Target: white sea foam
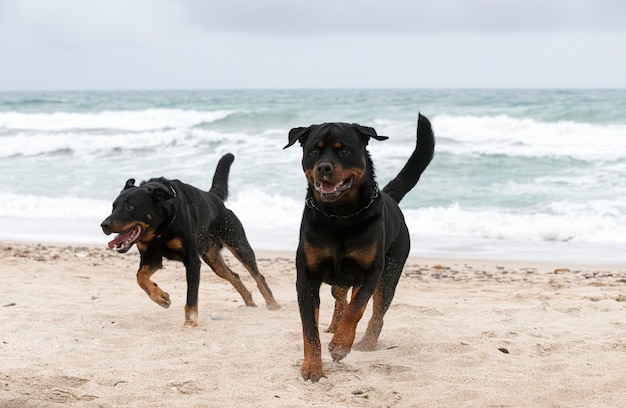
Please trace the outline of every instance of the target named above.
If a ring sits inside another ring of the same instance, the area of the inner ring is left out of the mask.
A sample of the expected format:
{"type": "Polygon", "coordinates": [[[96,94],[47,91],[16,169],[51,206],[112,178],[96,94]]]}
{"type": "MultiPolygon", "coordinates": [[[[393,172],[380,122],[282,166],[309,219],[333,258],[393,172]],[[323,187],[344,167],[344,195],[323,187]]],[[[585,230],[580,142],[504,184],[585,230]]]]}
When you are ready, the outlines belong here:
{"type": "Polygon", "coordinates": [[[616,216],[611,203],[597,202],[583,208],[579,205],[563,203],[553,206],[552,210],[560,210],[555,213],[542,212],[526,213],[515,213],[492,210],[467,210],[456,204],[446,207],[415,209],[404,210],[406,220],[412,233],[423,236],[512,240],[522,240],[538,242],[569,242],[599,244],[605,243],[626,245],[626,238],[623,233],[626,226],[626,216],[616,216]],[[598,208],[594,211],[589,208],[598,208]]]}
{"type": "Polygon", "coordinates": [[[601,125],[568,121],[547,123],[529,119],[518,119],[502,115],[498,116],[436,116],[433,121],[433,125],[439,138],[438,151],[458,155],[470,154],[477,155],[502,155],[526,157],[568,157],[581,160],[614,160],[626,157],[626,144],[623,139],[626,134],[626,125],[601,125]]]}
{"type": "MultiPolygon", "coordinates": [[[[16,155],[35,155],[65,150],[81,153],[107,152],[116,149],[146,149],[170,146],[193,147],[211,142],[253,145],[260,146],[275,138],[266,137],[286,134],[288,129],[261,130],[244,133],[235,131],[227,133],[195,128],[196,125],[211,123],[224,118],[235,112],[231,110],[203,111],[189,111],[174,109],[150,109],[142,111],[108,111],[97,113],[24,113],[7,112],[0,113],[0,129],[4,128],[9,133],[2,136],[1,157],[8,157],[16,155]]],[[[582,160],[616,160],[626,157],[626,144],[624,140],[626,125],[601,125],[566,121],[550,123],[539,122],[532,119],[518,119],[503,115],[497,116],[449,116],[441,115],[431,118],[437,138],[437,152],[458,156],[469,155],[502,155],[522,157],[565,157],[582,160]]],[[[379,134],[389,135],[391,139],[382,143],[374,142],[371,148],[373,157],[401,158],[407,155],[407,146],[414,146],[416,123],[381,119],[375,121],[379,134]]],[[[276,138],[278,144],[284,143],[283,138],[276,138]]]]}
{"type": "Polygon", "coordinates": [[[188,142],[185,133],[178,129],[169,129],[167,130],[138,132],[134,133],[94,134],[63,132],[54,134],[48,133],[36,133],[32,134],[18,133],[2,137],[3,145],[0,149],[0,157],[8,157],[20,155],[25,156],[34,156],[64,151],[79,155],[110,154],[116,151],[127,150],[155,149],[161,147],[183,145],[188,142]]]}
{"type": "MultiPolygon", "coordinates": [[[[267,130],[259,133],[247,134],[240,131],[221,131],[198,128],[187,128],[183,126],[173,126],[163,129],[128,131],[92,130],[88,132],[83,130],[68,130],[55,132],[18,130],[0,137],[0,157],[25,156],[34,156],[66,151],[76,155],[85,155],[114,156],[123,151],[131,152],[136,151],[153,151],[156,156],[168,157],[172,154],[178,154],[186,152],[197,153],[205,149],[228,151],[230,147],[237,149],[261,149],[266,150],[270,148],[279,152],[283,142],[280,138],[274,137],[279,131],[267,130]]],[[[259,160],[266,156],[260,155],[259,160]]]]}
{"type": "MultiPolygon", "coordinates": [[[[525,158],[556,158],[589,161],[614,161],[626,158],[626,124],[603,125],[569,121],[551,122],[543,122],[532,119],[519,119],[504,115],[494,116],[459,116],[437,115],[431,118],[436,137],[436,155],[447,154],[457,157],[502,156],[525,158]]],[[[373,158],[398,158],[407,157],[410,153],[410,147],[414,146],[416,134],[416,123],[385,120],[378,120],[375,125],[379,134],[390,136],[389,140],[382,142],[372,141],[370,148],[373,158]]],[[[380,165],[376,159],[375,164],[380,165]]]]}
{"type": "Polygon", "coordinates": [[[55,132],[77,130],[102,129],[136,131],[142,131],[171,128],[187,128],[204,123],[210,123],[228,116],[236,112],[232,110],[200,111],[196,110],[169,109],[149,109],[145,110],[124,110],[118,111],[110,110],[92,113],[64,112],[40,113],[6,112],[0,112],[0,128],[4,128],[16,130],[34,130],[55,132]]]}
{"type": "Polygon", "coordinates": [[[12,218],[35,219],[55,219],[78,220],[89,220],[101,218],[103,214],[110,213],[111,203],[101,200],[70,197],[62,197],[56,198],[44,196],[26,195],[7,193],[0,193],[0,217],[12,218]]]}

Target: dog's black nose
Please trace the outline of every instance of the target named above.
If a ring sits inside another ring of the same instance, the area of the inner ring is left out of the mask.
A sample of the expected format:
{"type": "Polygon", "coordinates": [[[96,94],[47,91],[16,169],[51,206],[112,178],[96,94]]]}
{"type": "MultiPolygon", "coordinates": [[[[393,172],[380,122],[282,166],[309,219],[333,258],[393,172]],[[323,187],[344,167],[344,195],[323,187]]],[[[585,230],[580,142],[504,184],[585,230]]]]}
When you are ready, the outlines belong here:
{"type": "Polygon", "coordinates": [[[322,176],[333,172],[333,167],[332,163],[328,162],[321,162],[317,164],[317,168],[316,170],[318,175],[322,176]]]}
{"type": "Polygon", "coordinates": [[[111,221],[107,219],[101,223],[101,227],[103,231],[106,235],[108,235],[112,232],[110,231],[111,221]]]}

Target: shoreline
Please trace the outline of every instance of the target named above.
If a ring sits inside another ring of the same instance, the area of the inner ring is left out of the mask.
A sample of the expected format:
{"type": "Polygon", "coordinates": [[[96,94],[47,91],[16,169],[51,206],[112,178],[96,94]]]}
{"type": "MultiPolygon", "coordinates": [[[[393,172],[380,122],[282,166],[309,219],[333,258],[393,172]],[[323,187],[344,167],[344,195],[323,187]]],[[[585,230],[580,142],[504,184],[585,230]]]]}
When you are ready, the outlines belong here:
{"type": "MultiPolygon", "coordinates": [[[[436,265],[447,264],[457,267],[480,265],[490,268],[501,269],[505,266],[514,269],[536,269],[546,272],[550,270],[591,270],[595,269],[617,271],[626,270],[626,264],[601,262],[566,261],[550,260],[524,260],[513,258],[480,258],[453,256],[443,256],[439,257],[431,255],[425,256],[411,254],[407,259],[406,265],[418,263],[423,263],[429,265],[436,265]]],[[[51,248],[57,251],[73,251],[77,249],[81,249],[87,252],[94,252],[120,257],[131,257],[140,255],[135,245],[128,252],[121,254],[108,248],[106,243],[81,242],[77,241],[69,242],[60,241],[5,239],[0,238],[0,249],[8,247],[20,247],[31,250],[43,247],[46,251],[51,248]]],[[[280,249],[257,249],[253,248],[257,259],[286,259],[295,260],[296,250],[280,249]]],[[[222,255],[227,258],[232,258],[232,254],[226,249],[222,249],[222,255]]],[[[111,239],[105,236],[105,242],[111,239]]],[[[173,262],[164,258],[165,262],[173,262]]]]}
{"type": "MultiPolygon", "coordinates": [[[[626,285],[626,265],[616,264],[519,260],[424,257],[410,255],[406,262],[403,273],[403,279],[412,278],[429,282],[433,280],[444,281],[493,281],[501,283],[553,283],[558,286],[568,284],[626,285]]],[[[18,257],[36,259],[39,263],[74,255],[77,259],[95,257],[102,259],[112,259],[124,265],[129,277],[133,277],[139,265],[139,253],[135,245],[126,253],[120,254],[102,245],[77,243],[71,244],[65,243],[18,241],[0,241],[0,252],[15,251],[18,257]]],[[[278,261],[289,265],[295,281],[295,251],[281,250],[257,250],[255,253],[260,270],[264,273],[262,265],[278,261]]],[[[164,264],[179,270],[182,274],[179,278],[184,280],[184,268],[180,263],[164,259],[164,264]]],[[[238,263],[228,250],[222,250],[222,255],[231,266],[238,263]]],[[[209,267],[202,262],[202,275],[213,274],[209,267]]],[[[238,274],[247,276],[247,271],[241,270],[238,274]]]]}
{"type": "MultiPolygon", "coordinates": [[[[480,238],[428,237],[411,234],[411,257],[440,259],[492,260],[503,262],[530,262],[555,264],[572,263],[582,265],[626,266],[626,251],[619,245],[550,241],[514,241],[480,238]]],[[[42,242],[60,245],[101,245],[105,247],[110,238],[102,234],[97,220],[73,222],[68,220],[34,219],[0,217],[0,242],[42,242]]],[[[295,253],[298,242],[298,231],[296,227],[292,229],[274,228],[246,228],[246,233],[254,251],[283,251],[295,253]]]]}

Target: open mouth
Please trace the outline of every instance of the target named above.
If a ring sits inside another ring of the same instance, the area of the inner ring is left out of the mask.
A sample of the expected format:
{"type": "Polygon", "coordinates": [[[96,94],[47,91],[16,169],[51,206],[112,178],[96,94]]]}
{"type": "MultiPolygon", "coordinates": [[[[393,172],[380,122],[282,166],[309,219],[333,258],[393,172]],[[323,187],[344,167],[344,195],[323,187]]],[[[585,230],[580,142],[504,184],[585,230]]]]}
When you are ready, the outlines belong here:
{"type": "Polygon", "coordinates": [[[108,244],[109,249],[115,249],[117,252],[122,253],[127,252],[132,246],[140,237],[142,232],[142,228],[138,223],[126,232],[120,233],[111,241],[108,244]]]}
{"type": "Polygon", "coordinates": [[[332,183],[328,181],[321,181],[323,182],[314,181],[314,188],[320,193],[322,200],[327,201],[333,201],[337,199],[340,195],[351,187],[353,181],[353,177],[350,177],[349,179],[341,181],[338,183],[332,183]]]}

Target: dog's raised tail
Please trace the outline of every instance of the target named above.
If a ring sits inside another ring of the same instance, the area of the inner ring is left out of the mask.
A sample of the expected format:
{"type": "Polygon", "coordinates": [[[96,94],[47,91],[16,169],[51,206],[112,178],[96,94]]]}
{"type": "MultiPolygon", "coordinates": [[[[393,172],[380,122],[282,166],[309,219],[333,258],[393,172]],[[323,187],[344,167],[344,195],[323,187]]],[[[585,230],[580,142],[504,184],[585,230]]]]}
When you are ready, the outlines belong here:
{"type": "Polygon", "coordinates": [[[434,135],[430,121],[423,115],[419,113],[417,128],[417,135],[416,148],[407,162],[399,174],[384,187],[383,191],[399,203],[405,195],[416,185],[419,180],[421,175],[431,161],[434,155],[434,148],[435,144],[434,135]]]}
{"type": "Polygon", "coordinates": [[[216,167],[215,173],[213,178],[212,185],[209,191],[211,193],[213,193],[219,197],[224,201],[228,198],[228,180],[230,168],[234,160],[234,155],[230,153],[227,153],[220,159],[216,167]]]}

